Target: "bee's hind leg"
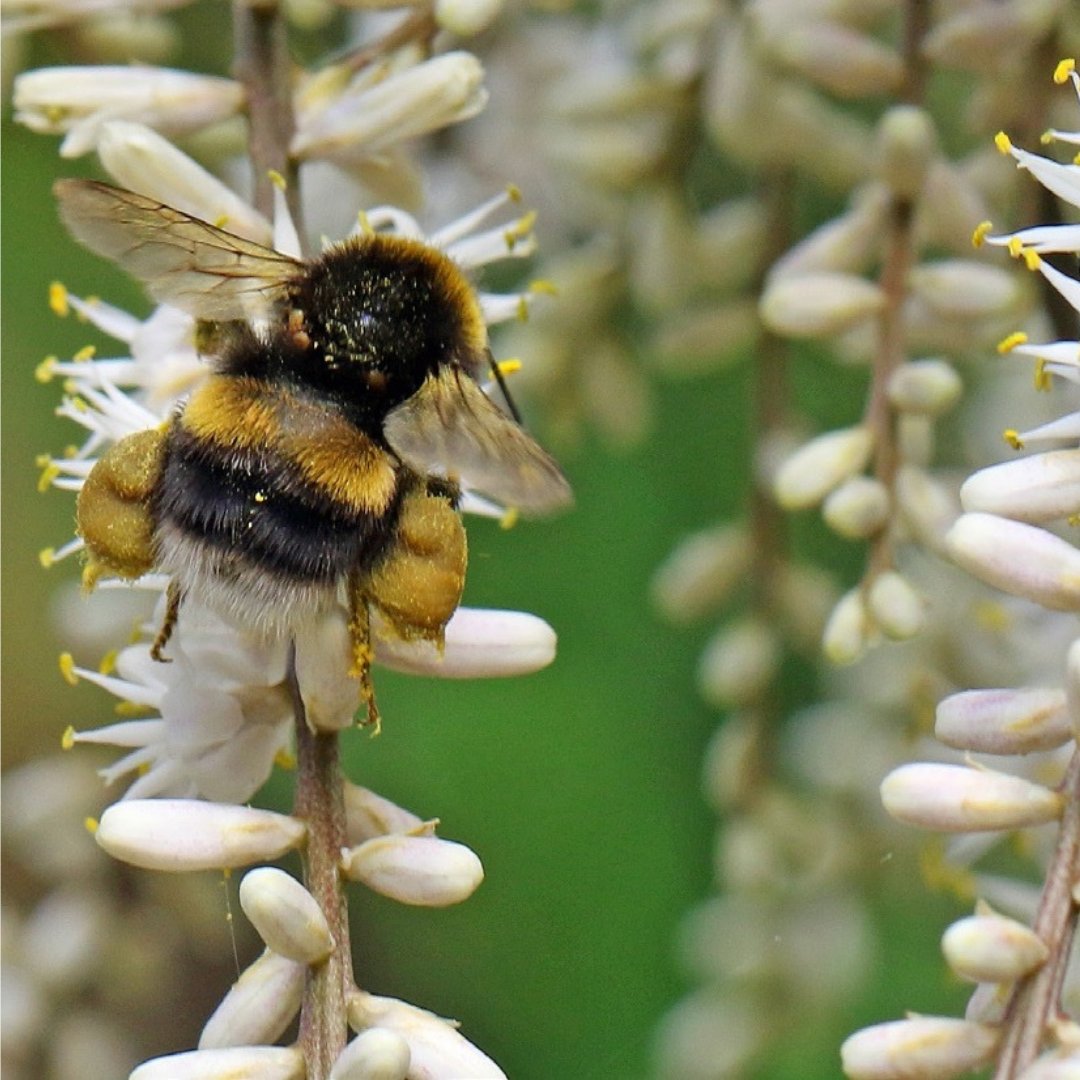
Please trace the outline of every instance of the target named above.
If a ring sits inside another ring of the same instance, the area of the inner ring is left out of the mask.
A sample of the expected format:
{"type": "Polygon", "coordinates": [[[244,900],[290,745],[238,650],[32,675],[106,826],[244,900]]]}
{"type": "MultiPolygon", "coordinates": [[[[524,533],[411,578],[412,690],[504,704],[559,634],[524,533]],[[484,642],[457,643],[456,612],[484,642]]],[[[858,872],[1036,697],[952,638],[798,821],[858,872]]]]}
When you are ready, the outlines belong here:
{"type": "Polygon", "coordinates": [[[169,658],[164,656],[162,651],[169,641],[177,623],[180,608],[183,598],[183,592],[176,580],[171,580],[167,588],[166,599],[167,604],[164,618],[161,626],[150,649],[150,656],[156,661],[165,663],[172,662],[169,658]]]}
{"type": "Polygon", "coordinates": [[[349,674],[360,680],[360,692],[367,714],[364,723],[373,726],[373,734],[378,734],[382,725],[371,677],[371,666],[374,654],[371,639],[368,599],[364,585],[364,577],[357,573],[350,575],[348,583],[349,620],[348,626],[353,657],[353,661],[349,674]]]}

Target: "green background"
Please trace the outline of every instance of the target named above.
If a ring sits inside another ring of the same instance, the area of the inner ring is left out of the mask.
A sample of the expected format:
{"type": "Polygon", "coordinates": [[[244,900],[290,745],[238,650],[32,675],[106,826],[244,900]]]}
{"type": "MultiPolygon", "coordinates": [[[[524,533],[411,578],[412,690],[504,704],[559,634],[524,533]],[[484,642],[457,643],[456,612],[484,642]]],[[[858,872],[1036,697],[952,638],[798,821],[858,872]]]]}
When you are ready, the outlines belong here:
{"type": "MultiPolygon", "coordinates": [[[[560,654],[553,668],[528,678],[488,683],[444,683],[380,673],[377,682],[385,728],[377,740],[357,731],[345,736],[349,776],[424,816],[439,816],[442,835],[468,843],[483,859],[488,878],[470,901],[446,912],[407,909],[354,889],[354,944],[360,985],[460,1018],[466,1032],[516,1079],[632,1077],[648,1075],[651,1034],[662,1013],[690,988],[675,966],[673,943],[681,915],[710,892],[715,820],[698,791],[703,749],[719,718],[694,693],[695,661],[711,625],[673,632],[650,610],[647,581],[681,534],[738,514],[746,488],[747,390],[745,374],[738,372],[656,387],[657,422],[647,443],[620,454],[589,441],[565,462],[578,500],[573,514],[505,532],[484,521],[470,523],[471,558],[466,603],[535,611],[558,629],[560,654]]],[[[89,171],[91,161],[61,162],[54,141],[5,124],[3,132],[3,625],[4,765],[52,751],[69,722],[84,727],[109,721],[113,701],[91,687],[68,688],[60,679],[55,656],[68,645],[48,614],[50,592],[79,571],[73,560],[43,572],[36,553],[71,536],[73,501],[62,492],[36,493],[35,455],[78,439],[76,429],[52,416],[61,388],[34,382],[34,368],[47,353],[67,356],[96,337],[88,326],[52,317],[45,301],[51,279],[145,313],[148,305],[122,274],[77,250],[58,227],[49,188],[53,177],[89,171]]],[[[859,1024],[900,1016],[904,1008],[959,1011],[962,996],[936,955],[936,938],[953,907],[913,884],[883,900],[870,882],[867,893],[882,940],[878,966],[863,995],[835,1015],[783,1029],[760,1076],[806,1078],[838,1076],[837,1045],[859,1024]]],[[[831,423],[853,418],[861,408],[862,385],[814,362],[796,372],[803,404],[831,423]]],[[[160,1033],[159,1053],[194,1045],[198,1027],[160,1033]]],[[[291,776],[278,775],[260,800],[287,806],[291,776]]],[[[828,546],[814,525],[798,532],[811,549],[828,546]]],[[[813,686],[792,685],[790,700],[812,699],[813,686]]]]}

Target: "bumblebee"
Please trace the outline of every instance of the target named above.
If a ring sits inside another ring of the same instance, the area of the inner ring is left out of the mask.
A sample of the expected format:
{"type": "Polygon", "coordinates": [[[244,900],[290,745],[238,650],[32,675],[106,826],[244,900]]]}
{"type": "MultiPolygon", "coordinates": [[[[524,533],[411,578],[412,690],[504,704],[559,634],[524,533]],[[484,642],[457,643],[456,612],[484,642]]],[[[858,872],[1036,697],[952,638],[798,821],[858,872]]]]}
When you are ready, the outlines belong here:
{"type": "Polygon", "coordinates": [[[211,372],[161,428],[127,436],[103,454],[88,476],[77,503],[77,527],[88,552],[87,581],[109,574],[131,579],[153,570],[169,575],[168,613],[151,651],[160,660],[182,603],[189,596],[261,635],[293,633],[337,603],[347,603],[356,665],[367,686],[369,612],[375,609],[400,637],[442,643],[444,628],[460,601],[466,566],[466,539],[456,506],[463,486],[536,515],[568,504],[570,488],[555,461],[482,391],[478,381],[491,359],[484,320],[473,287],[450,258],[423,242],[377,232],[345,240],[311,261],[295,260],[143,196],[98,182],[64,179],[54,186],[62,219],[77,240],[132,273],[154,298],[212,325],[211,372]]]}

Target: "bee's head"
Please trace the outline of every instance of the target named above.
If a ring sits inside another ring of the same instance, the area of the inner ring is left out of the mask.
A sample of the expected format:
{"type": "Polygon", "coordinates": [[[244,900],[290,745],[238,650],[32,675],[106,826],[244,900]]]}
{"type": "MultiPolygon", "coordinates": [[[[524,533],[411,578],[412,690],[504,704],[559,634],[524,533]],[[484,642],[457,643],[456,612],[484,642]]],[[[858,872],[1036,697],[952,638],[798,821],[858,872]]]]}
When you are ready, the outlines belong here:
{"type": "Polygon", "coordinates": [[[376,395],[382,409],[389,410],[413,395],[428,375],[447,363],[458,362],[475,376],[483,362],[487,343],[486,328],[474,290],[460,269],[448,257],[428,245],[412,239],[376,234],[353,239],[326,252],[297,283],[294,303],[303,311],[304,323],[317,363],[325,366],[328,379],[344,388],[353,385],[361,396],[376,395]]]}

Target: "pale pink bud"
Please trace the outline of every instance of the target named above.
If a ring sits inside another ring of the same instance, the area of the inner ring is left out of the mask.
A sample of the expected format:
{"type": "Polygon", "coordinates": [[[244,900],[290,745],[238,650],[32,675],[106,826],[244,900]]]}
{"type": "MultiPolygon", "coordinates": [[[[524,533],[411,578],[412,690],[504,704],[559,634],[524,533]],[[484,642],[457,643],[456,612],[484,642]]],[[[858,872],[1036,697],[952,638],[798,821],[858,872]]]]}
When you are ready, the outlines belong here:
{"type": "Polygon", "coordinates": [[[966,513],[957,520],[947,536],[949,553],[958,565],[980,579],[1006,592],[1026,598],[1052,610],[1073,611],[1080,609],[1080,552],[1070,543],[1042,529],[987,513],[966,513]]]}
{"type": "Polygon", "coordinates": [[[709,703],[719,708],[738,706],[758,699],[775,675],[780,656],[779,645],[771,628],[757,619],[743,619],[730,626],[723,627],[708,643],[699,662],[698,681],[702,694],[709,703]]]}
{"type": "Polygon", "coordinates": [[[426,824],[423,819],[366,788],[346,782],[344,786],[344,796],[346,820],[346,835],[350,845],[357,845],[372,838],[393,833],[416,833],[422,831],[426,824]]]}
{"type": "Polygon", "coordinates": [[[960,749],[1000,755],[1026,754],[1036,751],[1053,749],[1064,744],[1073,736],[1062,690],[1037,688],[1017,689],[1006,688],[963,691],[945,698],[937,705],[935,735],[944,744],[960,749]]]}
{"type": "Polygon", "coordinates": [[[931,763],[915,763],[902,766],[890,773],[881,784],[881,797],[886,810],[891,816],[905,823],[944,832],[967,832],[1016,829],[1057,820],[1063,810],[1063,797],[1056,792],[1018,777],[1003,773],[959,765],[931,763]]]}
{"type": "Polygon", "coordinates": [[[304,1080],[306,1072],[303,1054],[298,1047],[245,1046],[241,1047],[183,1052],[154,1059],[141,1065],[131,1073],[129,1080],[304,1080]]]}
{"type": "Polygon", "coordinates": [[[958,400],[962,391],[962,382],[954,367],[944,360],[924,359],[901,364],[893,373],[888,382],[888,393],[891,403],[902,411],[936,416],[949,410],[958,400]]]}
{"type": "Polygon", "coordinates": [[[985,512],[1032,523],[1047,522],[1067,518],[1080,513],[1080,450],[1070,449],[1035,454],[981,469],[968,478],[961,488],[961,500],[965,510],[985,512]]]}
{"type": "Polygon", "coordinates": [[[955,320],[987,319],[1016,312],[1022,304],[1024,293],[1017,276],[1010,271],[965,259],[952,259],[918,265],[909,273],[908,284],[914,297],[940,316],[955,320]]]}
{"type": "Polygon", "coordinates": [[[491,26],[501,13],[503,6],[503,0],[435,0],[434,11],[436,21],[441,28],[460,37],[474,36],[491,26]]]}
{"type": "Polygon", "coordinates": [[[816,272],[796,276],[792,275],[770,280],[760,301],[760,312],[763,323],[772,331],[783,337],[820,338],[839,334],[857,323],[878,313],[884,305],[884,295],[878,286],[855,275],[827,272],[816,272]]]}
{"type": "Polygon", "coordinates": [[[306,966],[267,950],[240,975],[204,1026],[199,1042],[199,1050],[271,1044],[283,1033],[299,1011],[306,977],[306,966]]]}
{"type": "Polygon", "coordinates": [[[921,192],[927,171],[937,149],[937,140],[933,120],[923,109],[910,105],[897,105],[889,109],[880,120],[878,129],[879,147],[878,174],[899,199],[915,200],[921,192]]]}
{"type": "Polygon", "coordinates": [[[838,535],[855,540],[866,539],[878,532],[888,520],[890,502],[887,489],[879,480],[863,476],[854,476],[845,481],[828,495],[822,509],[823,519],[838,535]]]}
{"type": "Polygon", "coordinates": [[[1011,982],[1024,976],[1043,964],[1049,955],[1047,947],[1035,933],[1021,923],[997,914],[978,914],[956,921],[946,931],[942,940],[942,950],[950,966],[961,976],[976,982],[1011,982]]]}
{"type": "Polygon", "coordinates": [[[873,433],[866,427],[852,427],[828,432],[816,437],[803,445],[778,468],[773,485],[775,497],[780,506],[787,510],[804,509],[815,505],[846,479],[860,472],[868,462],[874,443],[873,433]]]}
{"type": "Polygon", "coordinates": [[[903,576],[895,571],[885,571],[876,577],[870,587],[867,599],[869,611],[875,623],[886,636],[895,640],[906,640],[916,635],[925,623],[925,602],[903,576]]]}
{"type": "Polygon", "coordinates": [[[375,891],[406,904],[435,907],[449,906],[467,899],[483,880],[483,869],[479,858],[463,844],[431,836],[390,835],[373,839],[343,852],[342,869],[347,877],[363,883],[375,891]]]}
{"type": "Polygon", "coordinates": [[[356,1032],[375,1027],[384,1028],[402,1037],[408,1044],[411,1062],[408,1075],[411,1080],[505,1080],[505,1074],[491,1059],[466,1039],[453,1024],[428,1011],[391,998],[381,997],[354,990],[347,1002],[349,1024],[356,1032]]]}
{"type": "Polygon", "coordinates": [[[408,1043],[401,1035],[386,1028],[372,1027],[362,1032],[350,1041],[334,1063],[328,1080],[405,1080],[410,1074],[411,1055],[408,1043]]]}
{"type": "Polygon", "coordinates": [[[722,526],[695,533],[683,539],[662,563],[652,582],[652,596],[658,608],[670,621],[683,623],[702,616],[720,607],[749,571],[752,555],[750,541],[745,529],[735,526],[722,526]]]}
{"type": "Polygon", "coordinates": [[[960,1075],[991,1061],[1000,1039],[1000,1031],[994,1027],[951,1018],[912,1016],[907,1019],[880,1024],[854,1033],[841,1046],[842,1067],[849,1080],[932,1080],[960,1075]]]}
{"type": "Polygon", "coordinates": [[[165,871],[187,871],[231,868],[275,859],[302,843],[306,832],[304,824],[291,817],[262,809],[182,799],[132,799],[113,804],[103,814],[95,835],[98,844],[113,857],[143,868],[165,871]]]}
{"type": "Polygon", "coordinates": [[[823,633],[822,648],[824,655],[832,663],[841,665],[852,664],[863,655],[870,642],[873,627],[868,615],[861,590],[853,589],[844,595],[833,609],[823,633]]]}
{"type": "Polygon", "coordinates": [[[267,946],[276,953],[302,964],[317,964],[330,954],[333,942],[324,913],[311,893],[291,875],[275,867],[261,867],[249,871],[242,880],[239,889],[239,900],[242,908],[267,946]]]}

